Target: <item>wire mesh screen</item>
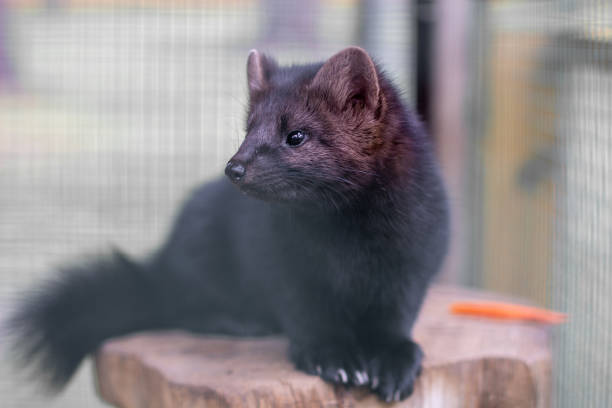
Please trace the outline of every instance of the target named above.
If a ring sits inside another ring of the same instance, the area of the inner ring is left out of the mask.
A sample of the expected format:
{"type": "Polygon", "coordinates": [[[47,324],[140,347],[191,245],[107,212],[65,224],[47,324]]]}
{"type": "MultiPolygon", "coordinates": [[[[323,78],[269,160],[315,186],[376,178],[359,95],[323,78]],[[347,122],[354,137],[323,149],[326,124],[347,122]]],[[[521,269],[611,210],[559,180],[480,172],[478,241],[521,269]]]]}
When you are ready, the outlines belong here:
{"type": "Polygon", "coordinates": [[[611,143],[612,137],[612,7],[605,1],[550,1],[528,2],[474,2],[474,52],[478,57],[474,64],[474,91],[470,100],[472,137],[469,142],[471,187],[474,197],[471,220],[474,240],[472,254],[475,264],[473,279],[477,285],[525,297],[568,313],[570,322],[554,331],[554,407],[610,406],[612,380],[611,329],[610,275],[612,223],[611,143]]]}
{"type": "Polygon", "coordinates": [[[612,379],[611,326],[612,303],[608,295],[612,289],[612,280],[610,276],[612,241],[612,186],[610,178],[612,174],[612,75],[612,43],[590,38],[585,40],[563,39],[562,51],[570,55],[559,55],[567,69],[559,75],[560,116],[557,129],[563,166],[560,176],[557,210],[560,220],[557,230],[555,269],[552,291],[553,303],[567,310],[574,318],[561,334],[559,349],[559,390],[574,390],[562,394],[565,406],[588,406],[590,401],[600,401],[601,406],[609,406],[612,402],[610,387],[612,379]]]}

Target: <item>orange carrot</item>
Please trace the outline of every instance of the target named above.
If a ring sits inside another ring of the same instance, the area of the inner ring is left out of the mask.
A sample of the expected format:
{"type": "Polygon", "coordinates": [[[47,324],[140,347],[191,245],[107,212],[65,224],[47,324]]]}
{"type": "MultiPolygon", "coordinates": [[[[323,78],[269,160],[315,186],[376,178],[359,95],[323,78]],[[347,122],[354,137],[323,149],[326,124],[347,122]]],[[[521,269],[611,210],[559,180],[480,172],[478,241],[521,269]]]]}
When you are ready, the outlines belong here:
{"type": "Polygon", "coordinates": [[[496,302],[453,302],[450,307],[451,314],[477,316],[500,319],[517,320],[527,320],[551,324],[558,324],[564,322],[567,316],[565,314],[543,309],[516,304],[496,302]]]}

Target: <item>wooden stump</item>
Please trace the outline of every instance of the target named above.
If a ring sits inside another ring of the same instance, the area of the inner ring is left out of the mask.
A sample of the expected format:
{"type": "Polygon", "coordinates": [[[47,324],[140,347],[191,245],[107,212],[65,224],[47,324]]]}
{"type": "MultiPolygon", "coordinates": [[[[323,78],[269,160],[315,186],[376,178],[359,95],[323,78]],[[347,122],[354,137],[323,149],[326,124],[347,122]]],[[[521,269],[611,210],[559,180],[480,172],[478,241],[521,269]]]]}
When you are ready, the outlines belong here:
{"type": "MultiPolygon", "coordinates": [[[[320,407],[385,406],[365,389],[348,390],[328,385],[318,378],[296,371],[286,357],[287,341],[281,338],[241,339],[191,335],[180,331],[135,335],[110,341],[103,345],[96,357],[99,393],[105,401],[122,408],[283,407],[320,407]]],[[[448,313],[448,305],[455,300],[491,299],[490,295],[455,288],[437,287],[431,290],[414,331],[415,338],[422,346],[426,355],[423,372],[411,397],[395,406],[410,407],[546,407],[550,405],[550,383],[551,361],[548,330],[543,326],[530,323],[499,321],[468,317],[453,316],[448,313]]]]}

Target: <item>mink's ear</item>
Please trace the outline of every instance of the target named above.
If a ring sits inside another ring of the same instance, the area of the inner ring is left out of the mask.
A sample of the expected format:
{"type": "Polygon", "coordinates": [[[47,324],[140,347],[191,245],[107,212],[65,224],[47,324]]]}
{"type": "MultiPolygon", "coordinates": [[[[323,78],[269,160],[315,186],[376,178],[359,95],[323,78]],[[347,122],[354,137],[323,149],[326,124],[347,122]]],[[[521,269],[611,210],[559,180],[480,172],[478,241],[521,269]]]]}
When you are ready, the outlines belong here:
{"type": "Polygon", "coordinates": [[[265,90],[269,85],[269,79],[273,70],[275,70],[277,66],[275,61],[265,55],[261,54],[256,50],[254,49],[249,52],[247,63],[247,76],[249,92],[251,94],[265,90]]]}
{"type": "Polygon", "coordinates": [[[380,86],[378,75],[374,63],[366,51],[358,47],[349,47],[329,58],[318,71],[311,84],[312,88],[320,90],[328,98],[341,110],[354,106],[363,107],[376,112],[381,103],[380,86]]]}

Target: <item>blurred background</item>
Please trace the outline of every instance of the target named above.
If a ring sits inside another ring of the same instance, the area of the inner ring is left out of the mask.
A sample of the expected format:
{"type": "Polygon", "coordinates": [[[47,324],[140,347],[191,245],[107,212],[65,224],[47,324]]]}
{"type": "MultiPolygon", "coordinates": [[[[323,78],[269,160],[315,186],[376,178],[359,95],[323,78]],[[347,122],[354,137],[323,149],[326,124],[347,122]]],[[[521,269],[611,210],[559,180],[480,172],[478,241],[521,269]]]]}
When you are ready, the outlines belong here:
{"type": "MultiPolygon", "coordinates": [[[[139,257],[159,244],[181,199],[193,185],[218,175],[241,140],[246,99],[245,66],[248,49],[256,48],[274,55],[282,63],[322,60],[348,45],[362,45],[383,65],[432,132],[450,192],[453,212],[453,246],[440,280],[515,295],[571,315],[568,323],[554,330],[554,407],[612,407],[612,32],[612,6],[608,0],[429,0],[0,0],[0,317],[24,288],[52,273],[52,267],[85,253],[97,253],[116,245],[139,257]]],[[[90,363],[84,365],[65,393],[51,401],[7,366],[5,357],[0,365],[0,407],[100,407],[93,385],[90,363]]]]}

